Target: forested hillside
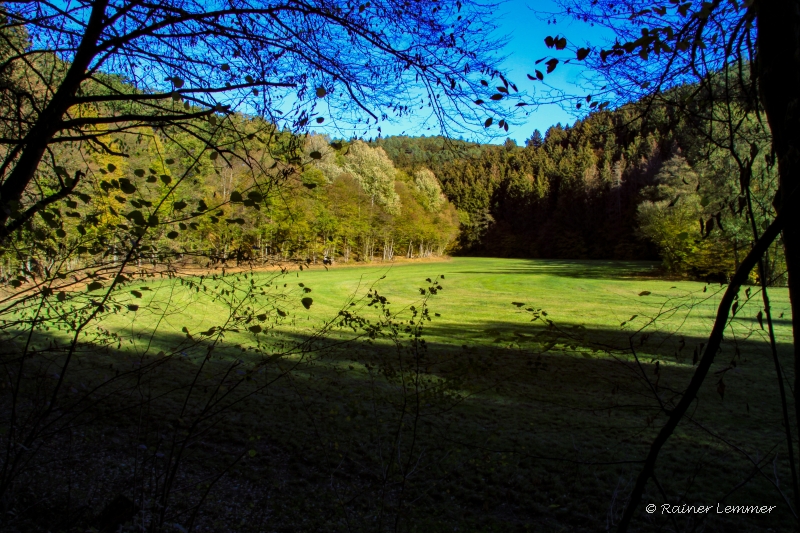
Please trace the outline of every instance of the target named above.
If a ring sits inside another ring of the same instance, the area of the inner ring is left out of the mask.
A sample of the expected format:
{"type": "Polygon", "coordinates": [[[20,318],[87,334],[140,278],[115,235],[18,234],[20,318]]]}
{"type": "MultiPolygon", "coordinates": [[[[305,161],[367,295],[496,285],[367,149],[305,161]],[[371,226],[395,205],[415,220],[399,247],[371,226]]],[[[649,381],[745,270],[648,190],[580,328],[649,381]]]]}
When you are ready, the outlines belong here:
{"type": "MultiPolygon", "coordinates": [[[[184,131],[165,129],[159,132],[143,126],[135,137],[99,132],[95,149],[65,144],[57,155],[56,173],[63,178],[85,174],[76,189],[76,199],[53,204],[16,231],[22,232],[16,246],[5,248],[0,266],[5,281],[17,285],[20,268],[23,276],[43,272],[68,250],[76,267],[83,257],[121,254],[130,230],[152,228],[135,253],[138,266],[178,261],[200,265],[276,261],[321,262],[325,256],[337,261],[393,260],[394,256],[423,257],[442,254],[458,235],[458,219],[454,207],[446,200],[434,175],[423,167],[408,173],[396,169],[383,150],[360,141],[329,143],[329,138],[318,135],[301,136],[278,131],[268,123],[241,115],[221,113],[195,123],[195,127],[219,133],[220,142],[229,149],[203,153],[203,145],[184,131]],[[224,123],[231,129],[246,133],[246,142],[225,139],[224,123]]],[[[96,116],[98,111],[88,108],[76,111],[79,116],[96,116]]]]}
{"type": "MultiPolygon", "coordinates": [[[[191,121],[191,129],[138,127],[136,136],[97,129],[91,143],[60,143],[49,180],[85,175],[76,189],[76,200],[53,203],[17,230],[36,238],[14,239],[26,245],[5,249],[0,266],[5,281],[48,267],[69,247],[73,263],[82,255],[118,254],[131,228],[153,228],[136,252],[138,264],[178,260],[202,265],[270,261],[390,261],[399,255],[411,258],[452,253],[510,257],[577,259],[661,259],[670,272],[704,278],[723,278],[734,271],[742,251],[749,249],[751,238],[734,161],[721,142],[726,132],[709,128],[706,102],[687,99],[685,108],[639,103],[616,110],[597,111],[569,126],[554,125],[542,135],[537,129],[522,148],[509,139],[501,146],[435,137],[388,137],[371,142],[334,140],[324,135],[279,131],[273,124],[219,107],[213,115],[191,121]],[[217,138],[221,148],[208,152],[196,133],[217,138]]],[[[756,225],[761,226],[771,215],[776,186],[773,162],[766,156],[750,169],[756,225]]],[[[114,111],[112,104],[78,105],[72,112],[75,119],[86,120],[114,111]]],[[[779,282],[783,272],[781,246],[777,242],[767,257],[768,273],[779,282]]],[[[45,90],[22,71],[6,82],[37,92],[45,90]]],[[[101,94],[125,84],[124,79],[108,75],[91,89],[101,94]]],[[[754,123],[750,149],[765,152],[770,139],[760,137],[754,123]]],[[[190,101],[177,100],[174,105],[191,110],[190,101]]]]}
{"type": "MultiPolygon", "coordinates": [[[[581,259],[662,259],[667,270],[698,277],[723,276],[732,273],[743,250],[749,249],[748,223],[733,158],[720,147],[719,136],[725,133],[706,129],[704,116],[698,111],[696,120],[688,121],[686,110],[640,104],[613,111],[598,111],[570,126],[553,125],[543,136],[537,129],[523,148],[508,139],[504,145],[483,145],[434,137],[393,137],[376,140],[398,167],[408,172],[425,165],[438,176],[445,194],[458,210],[462,228],[458,244],[460,253],[506,257],[581,259]]],[[[760,227],[773,213],[771,203],[776,191],[773,163],[767,156],[751,169],[757,222],[760,227]]],[[[770,256],[770,272],[780,277],[782,258],[779,245],[775,245],[770,256]]],[[[754,134],[751,142],[763,151],[769,141],[754,134]]],[[[701,110],[702,101],[688,104],[701,110]]]]}

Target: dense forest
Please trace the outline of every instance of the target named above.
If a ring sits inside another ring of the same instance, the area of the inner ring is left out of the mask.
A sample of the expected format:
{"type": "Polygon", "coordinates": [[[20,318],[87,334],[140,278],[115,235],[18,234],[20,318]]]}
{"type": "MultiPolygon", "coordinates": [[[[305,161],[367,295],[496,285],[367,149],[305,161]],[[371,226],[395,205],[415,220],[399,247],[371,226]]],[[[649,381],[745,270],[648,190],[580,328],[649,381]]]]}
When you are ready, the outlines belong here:
{"type": "Polygon", "coordinates": [[[231,145],[229,150],[195,158],[204,148],[190,136],[177,132],[141,128],[134,144],[119,135],[101,135],[98,140],[117,156],[100,149],[64,149],[55,170],[67,177],[84,164],[87,177],[76,189],[76,199],[55,204],[17,231],[34,237],[15,239],[15,245],[5,250],[2,267],[7,280],[14,281],[19,269],[31,274],[48,268],[65,248],[79,252],[70,256],[73,263],[88,254],[118,254],[132,228],[154,227],[146,243],[138,247],[138,265],[174,260],[202,265],[276,261],[322,262],[324,258],[340,261],[392,260],[397,255],[416,258],[442,254],[458,235],[458,216],[452,204],[446,200],[434,175],[423,167],[408,173],[396,169],[383,150],[360,141],[332,143],[322,135],[297,136],[241,115],[213,116],[199,127],[214,129],[219,121],[238,121],[237,127],[251,132],[247,145],[231,145]],[[177,189],[172,186],[178,177],[186,186],[177,189]],[[268,189],[259,173],[270,175],[268,189]],[[135,188],[131,183],[138,178],[143,184],[135,188]]]}
{"type": "MultiPolygon", "coordinates": [[[[122,155],[114,156],[99,150],[64,151],[62,167],[86,163],[91,179],[83,182],[82,203],[67,201],[63,215],[57,206],[24,228],[36,237],[33,251],[17,249],[5,254],[4,272],[13,273],[15,264],[48,262],[34,252],[51,249],[64,237],[78,246],[89,230],[101,235],[112,251],[130,223],[145,222],[146,209],[163,200],[170,202],[172,217],[163,223],[143,257],[211,258],[213,263],[278,260],[390,261],[397,256],[413,258],[452,253],[506,257],[577,259],[661,259],[670,272],[700,277],[728,275],[735,269],[739,251],[749,246],[746,217],[731,162],[697,134],[695,127],[670,116],[668,109],[650,110],[646,116],[634,105],[615,111],[599,111],[569,126],[553,125],[543,136],[537,129],[523,148],[509,139],[502,145],[473,143],[436,137],[390,137],[371,141],[333,141],[326,135],[271,131],[268,135],[251,134],[249,146],[232,146],[227,158],[213,151],[211,157],[195,159],[179,155],[192,140],[143,128],[134,146],[110,134],[102,141],[122,155]],[[260,190],[253,178],[253,166],[279,176],[273,190],[260,190]],[[175,175],[186,175],[193,185],[178,197],[169,187],[175,175]],[[139,188],[135,199],[124,194],[132,179],[147,175],[148,189],[139,188]]],[[[758,212],[766,221],[775,187],[772,167],[767,159],[754,173],[758,212]]],[[[246,130],[270,131],[270,126],[240,115],[228,116],[246,130]]],[[[780,244],[773,247],[770,271],[780,279],[780,244]]],[[[218,119],[212,116],[203,127],[213,128],[218,119]]]]}
{"type": "MultiPolygon", "coordinates": [[[[398,168],[410,172],[423,167],[431,169],[441,181],[443,191],[458,210],[462,228],[456,248],[460,253],[506,257],[577,259],[661,259],[667,272],[717,280],[731,274],[750,242],[747,216],[733,157],[712,138],[724,132],[707,131],[703,120],[688,121],[686,111],[643,104],[631,104],[618,110],[596,112],[570,126],[555,125],[542,134],[536,129],[522,148],[509,138],[503,145],[483,145],[435,137],[390,137],[373,143],[383,148],[398,168]]],[[[771,203],[777,189],[774,162],[767,156],[751,168],[756,222],[760,228],[774,213],[771,203]]],[[[783,269],[781,245],[775,244],[767,257],[771,281],[781,281],[783,269]]],[[[749,138],[763,150],[769,141],[754,134],[749,138]]]]}
{"type": "MultiPolygon", "coordinates": [[[[182,261],[201,265],[275,261],[321,262],[390,261],[396,257],[419,258],[447,253],[530,258],[587,259],[660,259],[669,273],[722,280],[735,270],[742,252],[750,247],[752,237],[731,151],[720,147],[719,136],[699,112],[707,103],[696,101],[696,115],[670,105],[639,102],[614,110],[598,110],[569,126],[554,125],[543,134],[536,129],[523,147],[508,139],[503,145],[475,143],[438,137],[388,137],[371,141],[330,139],[326,134],[282,132],[270,122],[220,108],[212,115],[191,121],[194,129],[217,139],[220,148],[209,152],[197,136],[181,128],[138,127],[136,134],[95,131],[94,143],[63,143],[53,153],[52,180],[85,173],[74,198],[53,204],[16,230],[21,234],[3,251],[2,276],[7,282],[48,269],[67,248],[72,262],[87,254],[118,254],[125,246],[131,227],[154,228],[137,250],[137,264],[182,261]]],[[[769,155],[751,168],[755,223],[761,227],[772,214],[776,175],[769,155]]],[[[776,242],[766,260],[771,282],[783,282],[782,246],[776,242]]],[[[76,106],[72,116],[86,120],[115,111],[112,105],[76,106]]],[[[100,93],[126,84],[122,77],[107,76],[93,88],[100,93]]],[[[765,153],[769,138],[760,138],[754,123],[750,137],[754,148],[765,153]]],[[[32,84],[22,72],[7,83],[32,84]]],[[[175,100],[175,104],[191,111],[190,101],[175,100]]]]}

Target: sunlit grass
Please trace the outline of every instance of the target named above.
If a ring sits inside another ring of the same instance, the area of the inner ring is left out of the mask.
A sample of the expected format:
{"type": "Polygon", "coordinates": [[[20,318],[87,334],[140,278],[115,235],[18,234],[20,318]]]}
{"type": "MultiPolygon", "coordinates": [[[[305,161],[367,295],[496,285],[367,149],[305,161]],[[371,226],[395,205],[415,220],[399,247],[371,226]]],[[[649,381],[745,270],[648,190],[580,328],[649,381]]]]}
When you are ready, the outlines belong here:
{"type": "MultiPolygon", "coordinates": [[[[429,326],[427,337],[432,342],[461,346],[465,344],[486,345],[523,340],[536,331],[525,308],[543,309],[557,325],[569,326],[580,325],[599,336],[627,342],[627,336],[643,328],[648,332],[668,332],[678,336],[703,337],[709,334],[723,286],[697,282],[656,279],[652,275],[655,264],[590,261],[560,261],[475,258],[456,258],[448,261],[423,263],[378,264],[367,267],[314,267],[277,277],[274,272],[255,274],[256,279],[275,278],[273,291],[284,299],[277,305],[292,316],[278,321],[280,331],[297,334],[308,334],[336,316],[352,300],[357,300],[371,288],[388,297],[395,311],[420,301],[419,288],[427,287],[426,278],[445,277],[440,282],[444,289],[430,301],[431,310],[438,314],[429,326]],[[311,289],[312,305],[308,311],[300,305],[300,284],[311,289]]],[[[159,318],[158,328],[177,333],[185,326],[195,333],[218,325],[229,316],[223,302],[215,302],[207,295],[175,289],[173,280],[148,283],[157,292],[145,300],[159,303],[153,315],[159,318]],[[169,305],[179,310],[164,318],[157,312],[169,305]]],[[[744,290],[731,334],[763,336],[755,318],[762,305],[758,287],[751,287],[751,301],[747,305],[744,290]]],[[[770,293],[778,343],[791,343],[788,292],[783,288],[772,288],[770,293]]],[[[148,331],[156,324],[144,309],[137,314],[111,320],[109,325],[128,320],[134,328],[148,331]]]]}
{"type": "MultiPolygon", "coordinates": [[[[355,268],[312,269],[290,275],[288,280],[313,288],[314,304],[310,310],[296,309],[298,327],[313,326],[335,314],[351,295],[363,294],[365,287],[374,286],[380,293],[388,296],[395,307],[411,305],[419,299],[419,288],[428,286],[424,279],[445,276],[441,283],[444,288],[430,303],[432,310],[440,314],[430,326],[429,339],[446,344],[490,344],[498,339],[513,341],[515,332],[524,335],[531,331],[530,315],[523,310],[529,307],[544,309],[556,324],[566,326],[581,325],[598,334],[608,333],[621,339],[648,325],[647,331],[666,331],[678,335],[703,337],[709,334],[722,288],[719,284],[657,279],[652,277],[655,264],[588,261],[524,260],[480,258],[455,258],[450,261],[355,268]],[[518,308],[513,302],[526,304],[518,308]]],[[[761,336],[755,317],[762,305],[757,287],[751,287],[751,301],[745,305],[745,293],[743,289],[733,332],[740,335],[749,332],[761,336]]],[[[791,343],[788,290],[774,287],[770,292],[778,342],[791,343]]]]}
{"type": "MultiPolygon", "coordinates": [[[[412,457],[421,462],[412,479],[414,506],[401,511],[413,522],[433,528],[460,523],[465,530],[499,530],[539,518],[555,531],[564,526],[592,529],[620,511],[619,502],[633,482],[640,461],[663,420],[652,387],[663,401],[674,401],[693,375],[693,355],[707,339],[723,286],[653,277],[654,264],[458,258],[449,261],[360,267],[314,267],[281,275],[272,271],[239,276],[238,287],[269,282],[271,288],[250,301],[252,315],[264,313],[263,332],[226,332],[215,350],[221,364],[242,358],[248,365],[310,338],[343,309],[377,320],[377,309],[364,307],[362,297],[371,289],[388,298],[397,321],[409,321],[411,306],[421,307],[422,289],[438,278],[443,289],[427,300],[432,319],[423,331],[427,349],[421,366],[411,370],[431,392],[419,403],[412,457]],[[548,312],[533,323],[530,309],[548,312]],[[309,310],[300,303],[303,297],[313,297],[309,310]],[[261,354],[246,349],[262,341],[261,354]]],[[[268,376],[283,376],[247,404],[233,407],[218,427],[228,439],[267,435],[272,445],[302,459],[296,471],[280,474],[291,483],[273,503],[288,513],[280,522],[302,528],[293,513],[312,513],[315,505],[337,510],[341,497],[368,524],[393,440],[399,433],[408,447],[412,419],[400,414],[405,395],[396,377],[388,378],[379,370],[409,346],[410,339],[401,331],[397,337],[369,341],[348,329],[334,329],[307,347],[312,351],[292,351],[266,370],[268,376]]],[[[722,439],[756,457],[777,456],[776,471],[786,480],[774,368],[764,333],[755,317],[762,305],[757,287],[741,291],[739,309],[693,412],[695,423],[684,422],[663,451],[659,479],[672,500],[685,492],[694,504],[714,504],[752,470],[751,462],[722,439]]],[[[153,356],[187,338],[224,324],[233,313],[211,293],[220,294],[221,280],[207,280],[209,292],[191,290],[174,279],[136,282],[124,291],[145,287],[138,311],[111,316],[100,325],[122,335],[121,353],[153,356]]],[[[770,290],[780,353],[788,370],[791,347],[787,290],[778,288],[770,290]]],[[[772,485],[756,476],[725,502],[762,505],[780,503],[772,485]]],[[[785,510],[766,518],[720,517],[708,525],[712,531],[740,523],[780,528],[788,516],[785,510]]],[[[168,369],[177,381],[186,380],[203,356],[202,343],[168,369]]],[[[260,476],[281,467],[278,456],[261,464],[260,476]]],[[[659,504],[663,498],[652,486],[646,497],[659,504]]]]}

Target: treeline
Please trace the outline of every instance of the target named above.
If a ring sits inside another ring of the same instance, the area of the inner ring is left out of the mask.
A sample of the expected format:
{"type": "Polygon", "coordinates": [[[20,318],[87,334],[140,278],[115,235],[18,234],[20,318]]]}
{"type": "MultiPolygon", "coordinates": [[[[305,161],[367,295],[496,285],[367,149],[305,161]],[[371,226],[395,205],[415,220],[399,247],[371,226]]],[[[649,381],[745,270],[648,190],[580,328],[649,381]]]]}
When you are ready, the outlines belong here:
{"type": "MultiPolygon", "coordinates": [[[[461,224],[458,246],[460,253],[508,257],[580,259],[661,259],[669,271],[694,277],[720,279],[732,273],[743,251],[749,249],[752,238],[733,156],[708,134],[725,135],[722,127],[706,128],[705,117],[714,103],[694,101],[697,119],[690,119],[692,113],[668,105],[634,104],[612,111],[596,112],[570,126],[554,125],[542,135],[537,129],[523,148],[509,139],[502,145],[482,145],[437,137],[393,137],[376,140],[398,167],[408,172],[423,166],[431,169],[440,179],[444,193],[458,210],[461,224]]],[[[760,228],[773,214],[771,202],[776,190],[776,173],[769,158],[760,158],[751,170],[755,224],[760,228]]],[[[747,138],[744,150],[769,147],[769,141],[760,130],[752,112],[737,127],[737,136],[747,138]]],[[[767,263],[772,277],[781,277],[783,261],[781,247],[776,244],[767,263]]]]}
{"type": "MultiPolygon", "coordinates": [[[[179,261],[204,265],[275,261],[390,261],[398,256],[417,258],[443,254],[458,235],[458,217],[454,206],[445,198],[435,174],[423,167],[409,173],[396,169],[383,150],[360,141],[330,143],[327,137],[312,134],[301,136],[277,130],[266,122],[236,114],[219,114],[197,126],[211,129],[220,128],[219,146],[225,149],[210,149],[185,131],[141,128],[135,132],[99,134],[95,143],[64,144],[54,158],[56,165],[41,170],[68,179],[82,175],[73,197],[52,205],[17,231],[17,236],[3,252],[1,267],[4,279],[43,272],[65,257],[76,269],[91,256],[103,255],[116,262],[129,246],[132,235],[142,237],[135,250],[135,263],[141,266],[179,261]],[[222,123],[237,134],[226,141],[222,123]]],[[[96,114],[92,109],[81,109],[75,113],[96,114]]]]}
{"type": "MultiPolygon", "coordinates": [[[[17,230],[17,236],[2,252],[2,277],[44,269],[65,257],[77,266],[89,255],[107,255],[115,261],[136,235],[135,262],[192,261],[202,264],[256,261],[389,261],[398,256],[425,257],[447,252],[508,257],[580,259],[662,259],[667,270],[696,277],[724,277],[734,270],[741,254],[751,246],[753,232],[773,216],[772,200],[776,192],[774,162],[767,156],[748,168],[753,219],[749,221],[731,147],[724,147],[725,128],[707,117],[716,114],[715,102],[682,97],[676,88],[680,106],[647,102],[596,112],[570,126],[553,125],[543,136],[537,129],[523,147],[508,139],[503,145],[485,145],[436,137],[389,137],[370,142],[334,141],[322,135],[278,131],[271,123],[220,107],[212,114],[179,127],[120,127],[110,132],[99,127],[87,140],[58,143],[38,172],[40,189],[72,179],[78,181],[72,196],[50,205],[17,230]]],[[[746,109],[738,115],[732,149],[767,152],[770,140],[755,112],[746,109]]],[[[779,279],[784,266],[780,243],[776,244],[766,258],[770,278],[779,279]]],[[[122,111],[81,105],[70,112],[77,119],[122,111]]],[[[46,90],[38,80],[29,81],[24,72],[4,84],[25,84],[29,93],[46,90]]],[[[102,82],[85,90],[103,92],[125,81],[109,75],[102,82]]],[[[177,98],[172,105],[187,110],[194,104],[177,98]]],[[[34,193],[18,209],[37,201],[34,193]]]]}

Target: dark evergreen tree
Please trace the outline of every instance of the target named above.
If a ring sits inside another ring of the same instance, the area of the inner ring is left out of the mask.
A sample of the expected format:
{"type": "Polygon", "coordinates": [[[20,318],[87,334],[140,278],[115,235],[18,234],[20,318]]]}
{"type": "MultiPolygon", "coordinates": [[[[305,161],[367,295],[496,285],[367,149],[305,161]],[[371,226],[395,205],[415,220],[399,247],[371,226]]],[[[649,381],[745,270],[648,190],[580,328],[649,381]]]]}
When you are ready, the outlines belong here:
{"type": "Polygon", "coordinates": [[[538,148],[542,146],[544,139],[541,133],[538,129],[535,129],[533,133],[530,138],[526,140],[526,147],[538,148]]]}

